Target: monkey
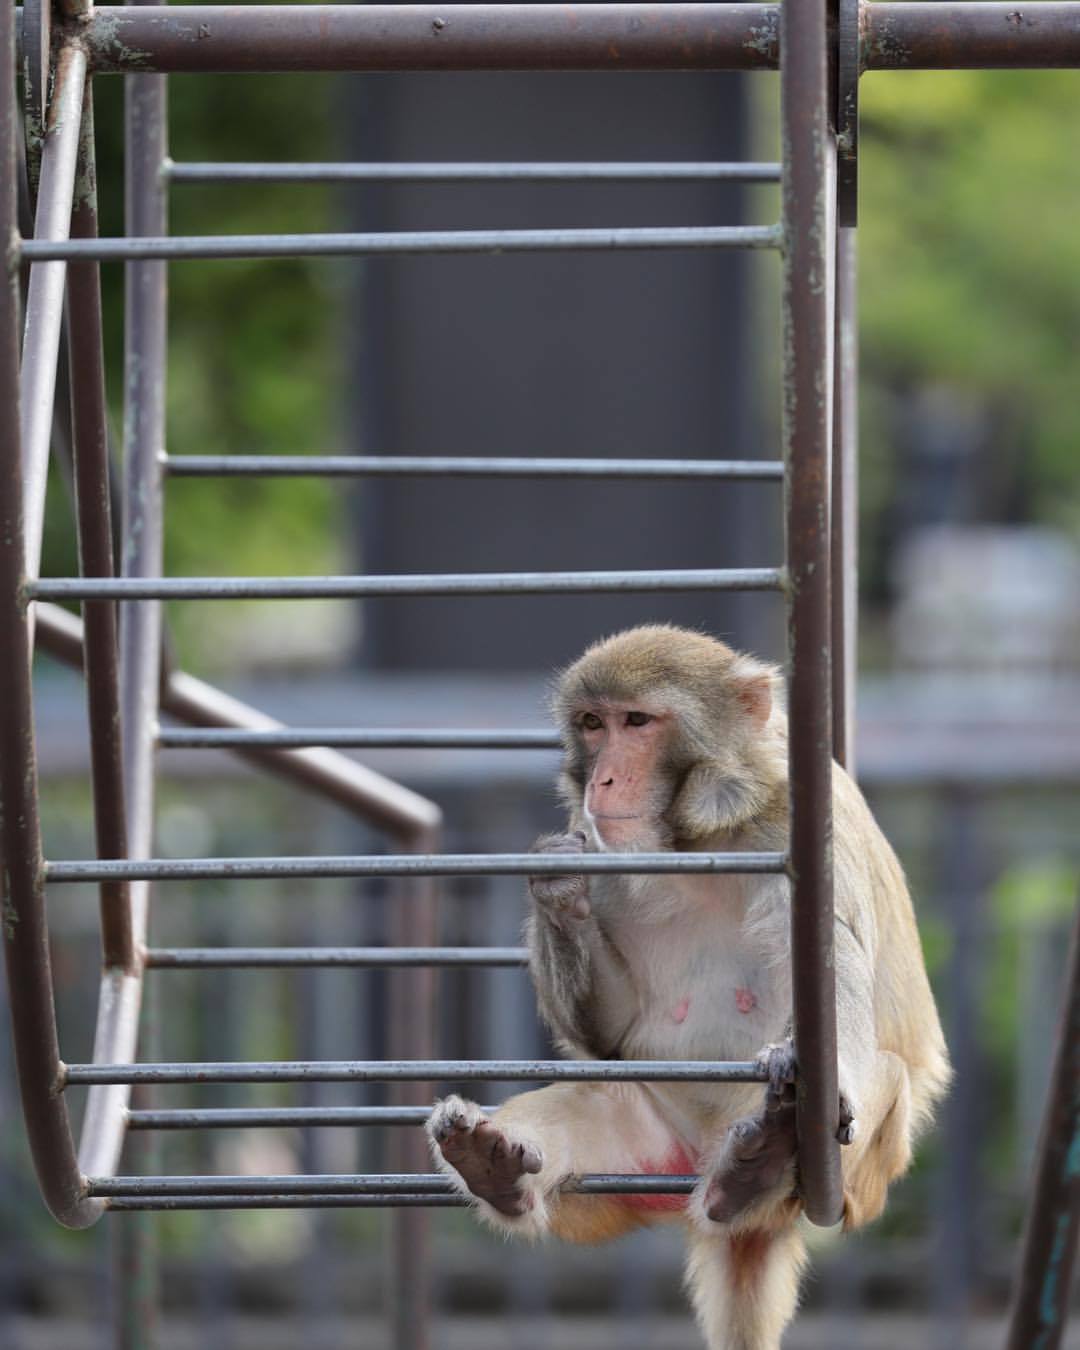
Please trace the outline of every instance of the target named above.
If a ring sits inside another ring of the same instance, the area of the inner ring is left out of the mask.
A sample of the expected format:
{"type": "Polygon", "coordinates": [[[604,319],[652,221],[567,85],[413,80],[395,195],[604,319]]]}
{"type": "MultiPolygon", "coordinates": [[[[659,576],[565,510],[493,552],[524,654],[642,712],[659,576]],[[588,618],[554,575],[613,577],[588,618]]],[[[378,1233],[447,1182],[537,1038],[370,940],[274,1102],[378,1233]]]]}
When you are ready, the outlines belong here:
{"type": "MultiPolygon", "coordinates": [[[[789,928],[790,882],[783,874],[531,876],[526,937],[539,1008],[561,1053],[591,1059],[758,1060],[766,1083],[559,1083],[513,1096],[489,1118],[473,1103],[452,1095],[436,1103],[426,1126],[435,1162],[487,1223],[507,1235],[594,1243],[658,1221],[683,1224],[687,1245],[686,1283],[708,1350],[775,1350],[795,1309],[805,1254],[799,1221],[789,928]],[[693,1195],[582,1195],[563,1189],[563,1182],[589,1172],[699,1174],[693,1195]]],[[[568,815],[566,832],[537,840],[538,853],[786,850],[788,821],[787,723],[780,670],[707,635],[666,625],[647,625],[598,641],[559,676],[552,701],[565,752],[557,786],[568,815]]],[[[843,1227],[853,1230],[881,1214],[889,1184],[908,1168],[914,1144],[947,1088],[951,1070],[902,869],[851,778],[835,763],[832,772],[838,1067],[837,1137],[842,1144],[843,1227]]]]}

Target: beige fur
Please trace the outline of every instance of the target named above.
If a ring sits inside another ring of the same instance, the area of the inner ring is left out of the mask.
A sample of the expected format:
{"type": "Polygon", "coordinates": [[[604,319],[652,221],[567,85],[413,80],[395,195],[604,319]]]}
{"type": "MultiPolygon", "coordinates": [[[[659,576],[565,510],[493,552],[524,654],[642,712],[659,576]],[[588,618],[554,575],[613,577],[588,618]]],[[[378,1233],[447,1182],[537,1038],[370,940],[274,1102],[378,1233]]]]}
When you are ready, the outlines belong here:
{"type": "MultiPolygon", "coordinates": [[[[525,1212],[507,1214],[473,1195],[481,1216],[505,1233],[601,1242],[647,1222],[676,1221],[688,1232],[687,1283],[709,1350],[775,1350],[795,1308],[803,1257],[794,1158],[728,1223],[710,1220],[711,1182],[729,1164],[736,1122],[759,1118],[763,1090],[748,1084],[561,1084],[513,1097],[492,1119],[503,1141],[541,1159],[540,1169],[513,1182],[525,1212]],[[586,1172],[696,1172],[702,1177],[690,1203],[567,1194],[565,1183],[586,1172]]],[[[781,851],[787,840],[787,726],[778,671],[699,633],[652,625],[596,643],[560,677],[553,704],[567,750],[559,783],[569,814],[567,835],[540,841],[543,851],[601,850],[781,851]],[[637,781],[646,746],[653,766],[640,786],[635,814],[618,816],[619,846],[605,844],[605,825],[589,809],[593,768],[602,758],[609,792],[623,744],[633,746],[626,782],[637,781]]],[[[532,878],[531,967],[542,1012],[567,1053],[580,1058],[747,1059],[787,1034],[791,1014],[788,882],[777,876],[532,878]]],[[[948,1086],[950,1069],[902,870],[853,782],[838,765],[833,774],[836,975],[840,1089],[854,1113],[854,1139],[842,1150],[845,1227],[854,1228],[881,1214],[889,1184],[909,1166],[912,1144],[948,1086]]],[[[439,1146],[448,1118],[474,1120],[456,1098],[435,1108],[429,1128],[437,1163],[454,1176],[439,1146]]]]}

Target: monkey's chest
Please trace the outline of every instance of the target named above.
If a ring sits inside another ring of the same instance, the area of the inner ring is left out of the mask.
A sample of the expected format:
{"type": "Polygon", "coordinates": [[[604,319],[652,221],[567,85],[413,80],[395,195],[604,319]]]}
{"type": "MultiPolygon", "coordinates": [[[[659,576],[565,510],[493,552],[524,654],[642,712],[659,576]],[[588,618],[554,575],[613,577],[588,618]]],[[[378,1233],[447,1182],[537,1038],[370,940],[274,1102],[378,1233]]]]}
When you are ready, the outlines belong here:
{"type": "Polygon", "coordinates": [[[638,934],[638,940],[618,944],[627,955],[628,975],[634,984],[636,1015],[622,1042],[622,1054],[634,1058],[711,1059],[752,1059],[766,1043],[781,1037],[790,1015],[790,997],[783,976],[747,939],[737,924],[724,925],[718,933],[715,923],[708,928],[670,926],[667,931],[638,934]]]}

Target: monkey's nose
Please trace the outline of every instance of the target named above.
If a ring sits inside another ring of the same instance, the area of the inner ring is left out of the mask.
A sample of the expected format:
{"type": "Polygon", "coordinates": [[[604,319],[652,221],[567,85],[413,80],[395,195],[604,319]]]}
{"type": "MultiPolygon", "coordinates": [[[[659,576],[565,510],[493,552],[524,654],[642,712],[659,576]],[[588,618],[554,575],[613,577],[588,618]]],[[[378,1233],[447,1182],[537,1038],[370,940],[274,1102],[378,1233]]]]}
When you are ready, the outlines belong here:
{"type": "Polygon", "coordinates": [[[614,785],[614,781],[613,777],[610,777],[601,781],[597,786],[604,787],[610,787],[614,785]]]}

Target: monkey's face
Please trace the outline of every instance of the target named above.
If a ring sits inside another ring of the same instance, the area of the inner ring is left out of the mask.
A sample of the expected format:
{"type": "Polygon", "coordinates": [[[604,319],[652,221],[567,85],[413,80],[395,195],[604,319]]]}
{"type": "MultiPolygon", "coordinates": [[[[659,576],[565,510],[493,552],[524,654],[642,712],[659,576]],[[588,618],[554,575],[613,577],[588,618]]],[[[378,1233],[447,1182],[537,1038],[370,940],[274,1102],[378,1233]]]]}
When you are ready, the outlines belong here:
{"type": "Polygon", "coordinates": [[[643,850],[670,846],[670,831],[663,820],[672,798],[670,777],[665,767],[673,720],[670,713],[655,706],[604,701],[578,713],[576,724],[586,768],[583,808],[586,822],[600,848],[643,850]]]}

